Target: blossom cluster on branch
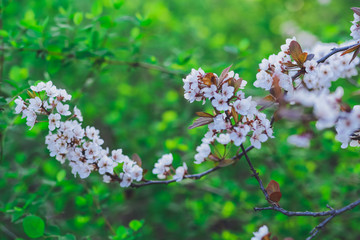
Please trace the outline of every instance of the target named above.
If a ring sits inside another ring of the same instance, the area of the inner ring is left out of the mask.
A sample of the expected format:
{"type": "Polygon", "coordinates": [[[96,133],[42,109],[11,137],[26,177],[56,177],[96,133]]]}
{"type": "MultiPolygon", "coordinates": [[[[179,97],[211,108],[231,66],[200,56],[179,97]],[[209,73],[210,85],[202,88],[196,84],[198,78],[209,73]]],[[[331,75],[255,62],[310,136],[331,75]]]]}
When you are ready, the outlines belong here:
{"type": "MultiPolygon", "coordinates": [[[[122,149],[110,150],[102,146],[105,142],[101,139],[99,130],[91,126],[82,126],[83,117],[80,110],[75,106],[71,112],[67,103],[72,97],[63,89],[59,89],[51,82],[41,82],[29,88],[27,100],[19,97],[15,101],[16,105],[15,112],[22,115],[30,129],[38,122],[47,120],[49,131],[45,141],[51,156],[56,158],[61,164],[68,163],[74,175],[86,179],[92,172],[96,171],[103,176],[103,182],[118,182],[121,187],[138,186],[162,183],[178,182],[185,178],[199,178],[222,167],[233,163],[241,157],[245,157],[267,200],[273,205],[272,209],[288,213],[277,205],[282,193],[279,189],[271,194],[263,185],[261,180],[246,154],[243,144],[249,139],[251,146],[247,149],[260,148],[269,138],[274,138],[272,123],[263,111],[265,108],[251,96],[245,94],[246,81],[228,67],[219,75],[199,69],[194,69],[183,79],[184,97],[191,103],[197,101],[211,103],[212,112],[197,112],[198,117],[189,128],[207,126],[208,131],[202,139],[202,143],[196,148],[194,164],[200,164],[206,161],[214,161],[215,167],[201,174],[189,175],[186,162],[175,168],[173,164],[173,155],[170,153],[162,155],[155,164],[152,172],[159,180],[145,180],[146,170],[142,168],[142,162],[139,156],[135,154],[131,157],[124,155],[122,149]],[[240,147],[242,153],[235,156],[228,156],[230,151],[225,151],[232,146],[240,147]],[[219,151],[218,146],[222,146],[223,152],[219,151]],[[275,194],[278,200],[273,201],[275,194]],[[165,180],[171,176],[173,180],[165,180]]],[[[299,105],[303,108],[312,108],[312,116],[306,121],[315,121],[318,130],[334,127],[337,133],[336,139],[341,142],[343,149],[349,146],[360,146],[360,105],[350,107],[342,100],[344,91],[340,86],[333,93],[329,90],[333,82],[341,78],[348,78],[358,75],[356,68],[360,61],[357,56],[360,50],[360,8],[353,8],[354,18],[351,34],[355,41],[345,43],[341,45],[319,43],[311,49],[304,51],[294,37],[286,40],[279,53],[271,55],[260,63],[254,86],[269,91],[269,95],[263,99],[273,102],[276,109],[273,119],[287,118],[283,111],[290,109],[295,105],[299,105]]],[[[308,148],[311,133],[306,132],[300,135],[293,135],[288,138],[289,143],[308,148]]],[[[262,226],[252,239],[269,240],[271,235],[267,227],[262,226]]],[[[326,214],[332,214],[328,221],[335,216],[348,209],[326,214]]],[[[347,208],[356,207],[360,202],[347,208]]],[[[314,213],[313,217],[322,215],[314,213]]]]}

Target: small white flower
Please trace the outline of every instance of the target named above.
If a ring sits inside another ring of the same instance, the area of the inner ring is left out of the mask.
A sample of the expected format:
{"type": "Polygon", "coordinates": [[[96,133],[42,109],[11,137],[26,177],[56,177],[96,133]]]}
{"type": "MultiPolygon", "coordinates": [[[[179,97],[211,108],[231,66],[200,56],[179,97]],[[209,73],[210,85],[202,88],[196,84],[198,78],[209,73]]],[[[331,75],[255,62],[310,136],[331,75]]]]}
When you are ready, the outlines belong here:
{"type": "Polygon", "coordinates": [[[131,185],[132,181],[132,180],[131,176],[127,173],[120,173],[120,178],[122,179],[120,183],[120,186],[124,188],[125,187],[129,187],[131,185]]]}
{"type": "Polygon", "coordinates": [[[56,129],[54,128],[59,128],[60,126],[60,122],[61,118],[60,114],[56,113],[57,114],[51,114],[48,116],[49,124],[49,130],[52,131],[56,129]]]}
{"type": "Polygon", "coordinates": [[[220,144],[227,145],[231,140],[230,135],[228,134],[220,134],[216,139],[220,144]]]}
{"type": "Polygon", "coordinates": [[[308,73],[312,73],[316,71],[316,68],[318,64],[315,60],[309,60],[311,61],[306,61],[303,66],[305,67],[305,71],[308,73]]]}
{"type": "Polygon", "coordinates": [[[254,82],[254,86],[258,88],[262,88],[266,90],[270,90],[272,86],[273,80],[270,74],[269,74],[263,70],[262,70],[256,74],[256,79],[258,79],[254,82]]]}
{"type": "Polygon", "coordinates": [[[209,99],[214,98],[215,94],[217,90],[217,89],[216,85],[212,85],[209,87],[203,88],[202,91],[203,92],[205,97],[209,99]]]}
{"type": "Polygon", "coordinates": [[[209,145],[210,144],[202,143],[201,145],[196,148],[196,150],[198,153],[194,156],[195,160],[194,164],[200,164],[205,161],[205,160],[209,155],[211,153],[211,149],[209,145]]]}
{"type": "Polygon", "coordinates": [[[75,106],[74,109],[74,115],[81,123],[83,120],[83,118],[80,110],[75,106]]]}
{"type": "Polygon", "coordinates": [[[23,110],[27,109],[27,108],[23,99],[19,96],[18,97],[18,98],[14,100],[16,101],[14,101],[17,105],[15,109],[15,113],[18,114],[20,114],[23,110]]]}
{"type": "Polygon", "coordinates": [[[165,165],[171,165],[173,160],[173,156],[170,152],[169,154],[164,154],[158,161],[165,165]]]}
{"type": "Polygon", "coordinates": [[[259,149],[261,148],[261,143],[266,141],[268,138],[269,137],[265,134],[263,134],[263,129],[261,128],[254,130],[253,134],[250,139],[251,144],[256,148],[259,149]]]}
{"type": "Polygon", "coordinates": [[[250,114],[254,114],[256,111],[256,102],[252,101],[252,96],[249,96],[249,97],[245,99],[237,100],[234,103],[234,107],[236,112],[240,114],[245,116],[250,114]]]}
{"type": "Polygon", "coordinates": [[[231,98],[234,94],[234,87],[230,86],[228,86],[228,83],[224,83],[226,84],[223,84],[222,89],[222,94],[227,100],[231,98]]]}
{"type": "Polygon", "coordinates": [[[133,180],[137,181],[141,181],[143,176],[143,169],[139,166],[135,164],[131,170],[131,176],[133,180]]]}
{"type": "Polygon", "coordinates": [[[57,110],[59,114],[66,116],[70,115],[72,113],[69,110],[69,105],[65,104],[63,104],[60,102],[59,102],[56,107],[57,110]]]}
{"type": "Polygon", "coordinates": [[[123,159],[124,155],[122,153],[122,149],[116,149],[118,150],[113,150],[112,153],[112,158],[114,162],[120,163],[124,162],[124,157],[123,159]]]}
{"type": "Polygon", "coordinates": [[[250,130],[250,127],[247,125],[242,125],[239,127],[234,127],[234,131],[232,132],[231,132],[230,136],[231,140],[233,140],[235,146],[239,146],[246,141],[246,136],[250,130]]]}
{"type": "Polygon", "coordinates": [[[33,111],[35,112],[39,112],[41,109],[42,104],[43,104],[42,100],[38,97],[34,97],[36,98],[31,98],[29,101],[30,104],[29,105],[28,109],[33,111]]]}
{"type": "Polygon", "coordinates": [[[113,162],[112,159],[106,156],[105,156],[98,162],[99,172],[102,175],[106,173],[107,172],[111,174],[113,173],[113,168],[117,166],[117,163],[113,162]]]}
{"type": "Polygon", "coordinates": [[[215,93],[214,98],[211,103],[212,103],[213,106],[219,111],[225,111],[229,109],[229,107],[228,102],[227,104],[228,99],[227,97],[217,93],[215,93]]]}
{"type": "Polygon", "coordinates": [[[252,240],[263,240],[261,239],[269,234],[269,232],[268,228],[265,224],[264,226],[260,227],[258,231],[257,232],[253,232],[254,235],[255,236],[250,239],[252,240]]]}
{"type": "Polygon", "coordinates": [[[103,175],[103,182],[108,183],[112,182],[111,181],[111,177],[107,175],[103,175]]]}
{"type": "Polygon", "coordinates": [[[177,181],[178,182],[180,182],[184,177],[187,171],[187,166],[185,162],[184,161],[183,166],[181,166],[176,169],[176,173],[173,177],[173,179],[177,181]]]}
{"type": "Polygon", "coordinates": [[[85,131],[86,135],[89,139],[93,139],[99,137],[99,130],[98,130],[93,127],[87,126],[85,131]]]}
{"type": "Polygon", "coordinates": [[[40,92],[44,90],[45,90],[46,86],[47,85],[43,82],[39,82],[36,86],[32,86],[29,88],[35,92],[40,92]]]}

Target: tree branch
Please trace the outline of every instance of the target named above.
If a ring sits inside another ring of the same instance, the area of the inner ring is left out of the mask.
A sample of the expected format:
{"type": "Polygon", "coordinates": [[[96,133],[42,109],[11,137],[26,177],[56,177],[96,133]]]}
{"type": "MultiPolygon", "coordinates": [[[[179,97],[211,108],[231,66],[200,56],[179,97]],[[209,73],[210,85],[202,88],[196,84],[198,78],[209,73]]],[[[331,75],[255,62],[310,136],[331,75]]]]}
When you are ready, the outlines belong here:
{"type": "MultiPolygon", "coordinates": [[[[176,182],[176,180],[172,179],[170,180],[146,180],[142,182],[138,183],[132,183],[130,186],[134,188],[137,188],[150,185],[164,184],[166,185],[170,183],[176,182]]],[[[193,179],[197,180],[209,174],[222,168],[223,167],[217,166],[214,167],[205,171],[201,173],[195,174],[186,175],[185,174],[184,179],[193,179]]],[[[251,146],[247,148],[247,149],[233,157],[232,160],[238,160],[248,152],[254,148],[255,147],[251,146]]],[[[113,174],[107,173],[105,174],[111,177],[113,181],[116,181],[120,183],[122,181],[120,177],[116,174],[113,174]]]]}
{"type": "MultiPolygon", "coordinates": [[[[330,216],[316,226],[310,233],[311,235],[305,240],[310,240],[314,238],[322,228],[324,228],[334,217],[352,209],[359,205],[360,205],[360,198],[358,200],[344,207],[337,210],[333,209],[328,204],[327,207],[331,210],[319,212],[313,212],[307,211],[303,212],[295,211],[289,211],[282,208],[274,203],[272,206],[260,208],[256,207],[253,209],[256,211],[271,210],[279,212],[287,216],[310,216],[315,217],[330,216]]],[[[253,166],[247,154],[248,150],[241,145],[242,152],[245,157],[250,168],[254,176],[258,182],[261,189],[266,199],[270,203],[272,203],[258,173],[253,166]]]]}
{"type": "Polygon", "coordinates": [[[252,172],[254,177],[255,177],[258,182],[263,193],[267,201],[270,201],[268,194],[263,185],[262,181],[259,176],[259,174],[254,168],[247,154],[247,152],[244,147],[242,143],[241,146],[242,153],[243,153],[252,172]]]}
{"type": "Polygon", "coordinates": [[[333,48],[330,53],[329,53],[323,57],[318,60],[317,59],[317,63],[321,63],[325,62],[328,58],[337,53],[343,51],[347,50],[355,46],[360,44],[360,43],[356,43],[356,44],[351,45],[339,48],[333,48]]]}
{"type": "MultiPolygon", "coordinates": [[[[130,66],[135,68],[138,67],[146,69],[153,70],[169,74],[176,75],[185,76],[186,74],[185,72],[178,70],[174,70],[168,69],[162,66],[152,64],[144,62],[138,62],[124,61],[112,59],[108,59],[103,57],[92,56],[88,58],[91,59],[95,61],[96,62],[102,63],[106,63],[110,65],[125,65],[130,66]]],[[[56,52],[50,51],[46,49],[36,48],[25,48],[7,47],[1,46],[0,51],[4,52],[5,51],[18,51],[23,52],[21,51],[30,52],[34,52],[38,55],[39,54],[46,54],[56,56],[61,56],[65,58],[72,59],[72,58],[76,59],[76,54],[74,53],[68,53],[56,52]]],[[[2,53],[1,57],[4,54],[2,53]]]]}

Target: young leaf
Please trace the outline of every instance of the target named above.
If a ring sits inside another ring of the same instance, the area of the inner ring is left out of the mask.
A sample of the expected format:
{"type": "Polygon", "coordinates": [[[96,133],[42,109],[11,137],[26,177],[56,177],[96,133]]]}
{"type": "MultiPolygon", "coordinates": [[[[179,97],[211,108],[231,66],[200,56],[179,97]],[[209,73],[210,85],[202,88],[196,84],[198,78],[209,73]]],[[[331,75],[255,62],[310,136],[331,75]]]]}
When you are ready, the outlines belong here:
{"type": "Polygon", "coordinates": [[[75,25],[80,25],[83,19],[83,13],[79,12],[76,12],[74,15],[73,20],[75,25]]]}
{"type": "Polygon", "coordinates": [[[357,49],[354,53],[351,60],[350,60],[349,64],[354,60],[359,53],[360,49],[360,48],[357,48],[357,49]]]}
{"type": "Polygon", "coordinates": [[[307,57],[307,53],[303,53],[303,52],[300,45],[297,41],[292,41],[290,44],[289,48],[291,57],[296,61],[299,66],[302,66],[304,62],[305,62],[307,57]]]}
{"type": "Polygon", "coordinates": [[[218,165],[220,167],[225,167],[230,165],[234,163],[236,161],[232,159],[224,159],[220,161],[218,165]]]}
{"type": "Polygon", "coordinates": [[[200,117],[196,119],[194,123],[190,126],[189,125],[188,129],[192,129],[198,127],[206,125],[212,122],[213,122],[213,118],[211,117],[200,117]]]}
{"type": "Polygon", "coordinates": [[[360,44],[358,44],[344,51],[341,55],[342,56],[349,53],[356,51],[360,46],[360,44]]]}
{"type": "Polygon", "coordinates": [[[129,224],[129,227],[136,232],[137,231],[143,226],[143,221],[136,220],[132,220],[129,224]]]}
{"type": "Polygon", "coordinates": [[[236,123],[239,121],[239,116],[234,107],[231,108],[231,113],[236,123]]]}
{"type": "Polygon", "coordinates": [[[233,66],[231,64],[230,66],[224,69],[221,74],[219,80],[220,78],[219,82],[221,83],[226,77],[229,72],[231,67],[233,66]]]}
{"type": "Polygon", "coordinates": [[[205,112],[196,112],[196,115],[200,117],[214,117],[210,114],[205,112]]]}
{"type": "Polygon", "coordinates": [[[276,203],[278,203],[280,200],[282,195],[280,189],[279,184],[275,181],[273,180],[272,179],[266,188],[266,192],[268,193],[270,200],[276,203]]]}
{"type": "Polygon", "coordinates": [[[132,156],[132,160],[136,162],[138,166],[142,167],[140,166],[142,166],[142,162],[141,159],[138,154],[134,153],[132,156]]]}
{"type": "Polygon", "coordinates": [[[356,7],[354,7],[350,9],[354,11],[353,12],[359,16],[360,16],[360,8],[356,7]]]}

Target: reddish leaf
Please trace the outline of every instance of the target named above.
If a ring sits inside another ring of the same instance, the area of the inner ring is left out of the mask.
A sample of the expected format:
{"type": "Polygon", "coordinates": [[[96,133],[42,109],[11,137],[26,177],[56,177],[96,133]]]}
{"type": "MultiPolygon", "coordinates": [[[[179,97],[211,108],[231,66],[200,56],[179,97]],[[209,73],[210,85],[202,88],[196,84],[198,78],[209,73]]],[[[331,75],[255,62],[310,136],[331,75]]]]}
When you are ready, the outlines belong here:
{"type": "Polygon", "coordinates": [[[210,114],[205,112],[196,112],[196,115],[200,117],[209,117],[207,118],[212,117],[214,117],[210,114]]]}
{"type": "Polygon", "coordinates": [[[230,85],[234,86],[235,89],[234,90],[235,93],[240,87],[242,83],[243,79],[241,78],[240,78],[236,80],[234,78],[231,80],[232,82],[230,85]]]}
{"type": "Polygon", "coordinates": [[[275,102],[276,101],[275,97],[271,94],[270,94],[266,96],[261,100],[265,101],[270,102],[275,102]]]}
{"type": "MultiPolygon", "coordinates": [[[[299,64],[297,65],[302,65],[301,59],[303,59],[302,55],[303,53],[303,52],[300,45],[297,41],[292,41],[289,46],[290,54],[293,59],[299,64]]],[[[306,60],[306,57],[305,58],[306,60]]]]}
{"type": "Polygon", "coordinates": [[[233,66],[231,64],[230,66],[224,69],[221,74],[219,78],[219,82],[222,83],[222,82],[226,77],[229,72],[231,67],[233,66]]]}
{"type": "Polygon", "coordinates": [[[270,200],[276,203],[278,203],[280,200],[282,195],[280,189],[279,184],[275,181],[273,180],[272,179],[266,188],[266,192],[268,193],[270,200]]]}
{"type": "Polygon", "coordinates": [[[220,159],[216,156],[212,154],[211,153],[208,157],[208,159],[216,162],[220,161],[220,159]]]}
{"type": "Polygon", "coordinates": [[[138,154],[134,153],[132,156],[132,160],[136,162],[138,166],[142,167],[140,166],[142,166],[142,162],[141,159],[138,154]]]}
{"type": "Polygon", "coordinates": [[[302,52],[304,53],[300,54],[299,59],[299,65],[301,65],[302,66],[307,59],[308,54],[306,52],[302,52]]]}
{"type": "Polygon", "coordinates": [[[289,67],[296,67],[299,65],[289,62],[287,62],[283,64],[286,66],[289,67]]]}
{"type": "Polygon", "coordinates": [[[350,60],[349,64],[354,60],[359,53],[360,49],[359,47],[354,53],[351,60],[350,60]]]}
{"type": "Polygon", "coordinates": [[[353,10],[355,14],[358,14],[356,15],[360,16],[360,8],[356,7],[354,7],[350,9],[353,10]]]}
{"type": "Polygon", "coordinates": [[[233,106],[231,109],[231,113],[236,123],[239,121],[238,116],[238,114],[234,108],[233,106]]]}
{"type": "Polygon", "coordinates": [[[358,48],[359,50],[360,44],[358,44],[344,51],[341,55],[342,56],[349,53],[356,51],[358,48]]]}
{"type": "Polygon", "coordinates": [[[208,117],[200,117],[196,119],[194,123],[190,126],[189,125],[188,129],[192,129],[198,127],[206,125],[212,122],[213,122],[213,118],[211,117],[212,118],[208,117]]]}
{"type": "Polygon", "coordinates": [[[220,161],[218,165],[220,167],[225,167],[230,165],[234,163],[236,161],[232,159],[224,159],[220,161]]]}

